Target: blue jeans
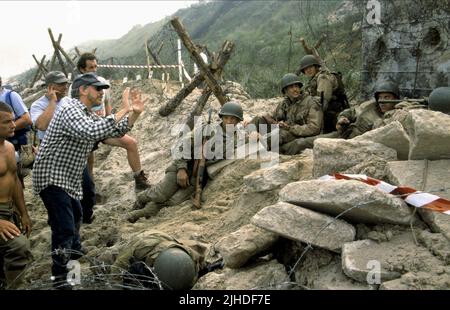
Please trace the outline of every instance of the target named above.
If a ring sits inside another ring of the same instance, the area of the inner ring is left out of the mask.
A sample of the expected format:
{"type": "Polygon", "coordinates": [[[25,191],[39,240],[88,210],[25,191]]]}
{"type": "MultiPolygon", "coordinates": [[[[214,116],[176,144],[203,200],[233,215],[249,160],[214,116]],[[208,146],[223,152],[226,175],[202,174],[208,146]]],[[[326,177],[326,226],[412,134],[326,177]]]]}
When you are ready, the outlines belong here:
{"type": "Polygon", "coordinates": [[[40,192],[39,194],[48,212],[48,222],[51,228],[52,234],[52,243],[51,247],[52,253],[52,276],[63,276],[67,274],[66,266],[69,260],[78,256],[73,251],[81,252],[81,247],[79,231],[82,215],[82,209],[79,201],[71,197],[61,188],[56,186],[50,185],[40,192]]]}
{"type": "Polygon", "coordinates": [[[89,172],[87,164],[83,171],[82,187],[83,191],[83,197],[81,201],[81,204],[83,212],[83,223],[89,223],[91,218],[93,214],[93,209],[96,201],[95,192],[95,184],[92,179],[89,172]]]}

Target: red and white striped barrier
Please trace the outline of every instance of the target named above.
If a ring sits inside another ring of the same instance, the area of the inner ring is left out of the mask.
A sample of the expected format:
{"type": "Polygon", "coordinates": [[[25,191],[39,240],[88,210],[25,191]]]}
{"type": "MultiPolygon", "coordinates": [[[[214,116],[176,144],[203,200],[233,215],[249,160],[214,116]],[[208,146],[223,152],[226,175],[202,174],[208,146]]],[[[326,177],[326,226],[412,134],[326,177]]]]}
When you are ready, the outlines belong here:
{"type": "Polygon", "coordinates": [[[422,192],[406,186],[395,186],[380,180],[369,177],[365,175],[345,174],[336,173],[333,176],[327,175],[318,179],[323,180],[337,180],[341,179],[348,180],[357,180],[376,187],[382,191],[394,195],[398,195],[405,200],[405,202],[417,208],[421,208],[443,213],[450,215],[450,201],[433,194],[422,192]]]}
{"type": "Polygon", "coordinates": [[[178,68],[181,66],[179,65],[149,65],[151,66],[143,65],[113,65],[99,64],[98,67],[101,68],[138,68],[149,69],[147,68],[153,69],[157,69],[174,68],[178,68]]]}

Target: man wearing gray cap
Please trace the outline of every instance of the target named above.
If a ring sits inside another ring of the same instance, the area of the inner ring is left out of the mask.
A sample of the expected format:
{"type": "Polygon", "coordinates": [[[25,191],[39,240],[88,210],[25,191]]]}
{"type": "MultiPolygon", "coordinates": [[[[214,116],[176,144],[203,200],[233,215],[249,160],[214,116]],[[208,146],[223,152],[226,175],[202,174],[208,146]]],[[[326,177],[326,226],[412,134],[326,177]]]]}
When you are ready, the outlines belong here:
{"type": "Polygon", "coordinates": [[[122,103],[118,112],[104,118],[92,113],[92,107],[102,104],[103,90],[110,86],[100,81],[95,74],[90,73],[79,76],[73,81],[72,88],[77,97],[63,103],[54,116],[48,127],[34,164],[32,178],[34,192],[40,196],[47,210],[52,234],[52,274],[55,280],[54,284],[56,288],[66,288],[70,287],[67,282],[67,263],[82,256],[79,230],[81,222],[82,212],[80,201],[82,197],[82,174],[87,162],[87,157],[96,142],[111,137],[119,137],[130,131],[135,122],[144,109],[140,91],[136,90],[131,92],[131,107],[128,100],[130,93],[128,88],[124,93],[122,103]]]}
{"type": "Polygon", "coordinates": [[[30,109],[31,119],[37,131],[37,137],[41,140],[43,139],[46,131],[55,112],[61,105],[65,101],[70,99],[67,97],[68,83],[69,81],[66,77],[63,72],[57,71],[50,71],[45,78],[45,86],[47,86],[47,93],[32,103],[30,109]]]}

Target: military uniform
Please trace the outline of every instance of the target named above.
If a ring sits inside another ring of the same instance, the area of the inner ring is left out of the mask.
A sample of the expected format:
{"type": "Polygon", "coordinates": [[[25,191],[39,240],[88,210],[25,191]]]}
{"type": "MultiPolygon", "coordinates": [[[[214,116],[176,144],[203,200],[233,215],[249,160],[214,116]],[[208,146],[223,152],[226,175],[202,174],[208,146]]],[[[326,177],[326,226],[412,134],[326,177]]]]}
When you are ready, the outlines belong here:
{"type": "MultiPolygon", "coordinates": [[[[30,250],[30,242],[23,234],[7,241],[0,238],[0,265],[3,269],[0,269],[0,281],[4,276],[7,279],[14,281],[23,271],[27,265],[31,262],[32,258],[30,250]]],[[[15,217],[13,203],[9,202],[10,203],[0,203],[0,219],[8,221],[19,227],[19,221],[14,219],[15,217]]],[[[15,287],[18,283],[12,283],[11,287],[15,287]]]]}
{"type": "MultiPolygon", "coordinates": [[[[202,134],[206,129],[206,125],[202,125],[199,129],[192,131],[177,143],[176,148],[177,151],[175,156],[179,157],[174,160],[170,166],[166,169],[164,178],[157,184],[137,195],[137,199],[138,207],[147,204],[144,209],[135,211],[130,214],[128,218],[129,222],[134,222],[141,217],[147,217],[155,215],[161,207],[179,204],[189,198],[193,192],[196,178],[194,174],[194,168],[195,158],[201,158],[201,150],[202,134]],[[181,169],[185,169],[190,179],[190,186],[185,189],[181,189],[177,182],[177,172],[181,169]],[[190,146],[190,149],[184,149],[185,146],[190,146]]],[[[209,166],[221,160],[228,158],[227,153],[234,151],[239,142],[243,144],[247,141],[247,136],[244,131],[236,127],[232,137],[227,136],[227,132],[222,129],[222,121],[216,125],[211,125],[211,132],[207,141],[204,147],[205,150],[206,166],[209,166]],[[219,145],[222,146],[222,150],[218,149],[219,145]]],[[[207,181],[206,176],[202,180],[207,181]]]]}
{"type": "Polygon", "coordinates": [[[321,93],[323,92],[324,127],[323,129],[323,133],[327,133],[335,131],[338,114],[348,107],[347,99],[343,87],[340,87],[338,79],[335,74],[327,70],[322,69],[312,78],[311,78],[305,88],[305,91],[311,95],[321,97],[321,93]]]}
{"type": "Polygon", "coordinates": [[[375,121],[373,128],[379,128],[391,123],[397,121],[405,128],[406,121],[410,110],[415,109],[426,109],[428,106],[415,102],[410,102],[404,101],[395,105],[395,109],[385,112],[382,119],[375,121]]]}
{"type": "MultiPolygon", "coordinates": [[[[195,264],[196,275],[204,267],[207,248],[204,244],[194,240],[178,240],[167,234],[156,230],[152,230],[139,235],[137,240],[123,247],[120,251],[111,269],[112,273],[118,274],[126,270],[130,270],[130,265],[134,262],[144,262],[149,267],[153,267],[156,259],[161,252],[169,248],[179,248],[185,251],[191,258],[195,264]]],[[[196,276],[192,284],[192,285],[196,282],[197,278],[196,276]]]]}
{"type": "MultiPolygon", "coordinates": [[[[298,138],[319,135],[321,130],[323,119],[323,113],[318,99],[314,97],[301,95],[298,99],[293,102],[287,97],[277,106],[275,110],[270,116],[275,122],[284,121],[291,127],[288,129],[280,128],[280,146],[290,142],[298,138]]],[[[250,123],[255,124],[257,131],[261,124],[269,125],[273,123],[271,120],[263,116],[256,116],[250,123]]],[[[270,130],[270,125],[268,128],[268,133],[270,130]]]]}
{"type": "Polygon", "coordinates": [[[337,131],[312,137],[309,137],[301,139],[297,139],[285,145],[281,149],[283,153],[291,155],[297,154],[307,148],[312,148],[315,140],[319,138],[339,138],[350,139],[355,137],[375,128],[375,125],[382,121],[383,115],[379,109],[375,100],[371,100],[362,103],[358,106],[347,109],[341,112],[338,117],[338,121],[342,117],[346,117],[350,122],[350,124],[337,133],[337,131]]]}

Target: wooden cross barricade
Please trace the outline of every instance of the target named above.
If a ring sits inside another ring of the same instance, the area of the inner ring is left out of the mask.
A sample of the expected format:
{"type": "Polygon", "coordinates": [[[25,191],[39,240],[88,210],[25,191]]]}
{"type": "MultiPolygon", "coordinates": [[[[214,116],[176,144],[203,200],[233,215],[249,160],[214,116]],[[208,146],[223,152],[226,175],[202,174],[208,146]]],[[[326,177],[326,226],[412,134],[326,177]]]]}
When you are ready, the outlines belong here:
{"type": "Polygon", "coordinates": [[[166,116],[173,112],[181,103],[183,99],[187,97],[190,93],[204,81],[208,82],[209,90],[205,91],[198,100],[193,110],[189,116],[186,122],[191,129],[193,128],[193,117],[200,115],[203,108],[211,94],[213,91],[222,106],[227,100],[221,88],[216,80],[220,77],[224,67],[228,61],[234,48],[234,43],[228,41],[224,42],[222,48],[217,57],[213,57],[209,68],[203,60],[198,49],[194,44],[178,18],[174,18],[171,22],[190,53],[193,57],[200,70],[188,84],[179,91],[175,97],[159,109],[159,114],[162,116],[166,116]]]}

